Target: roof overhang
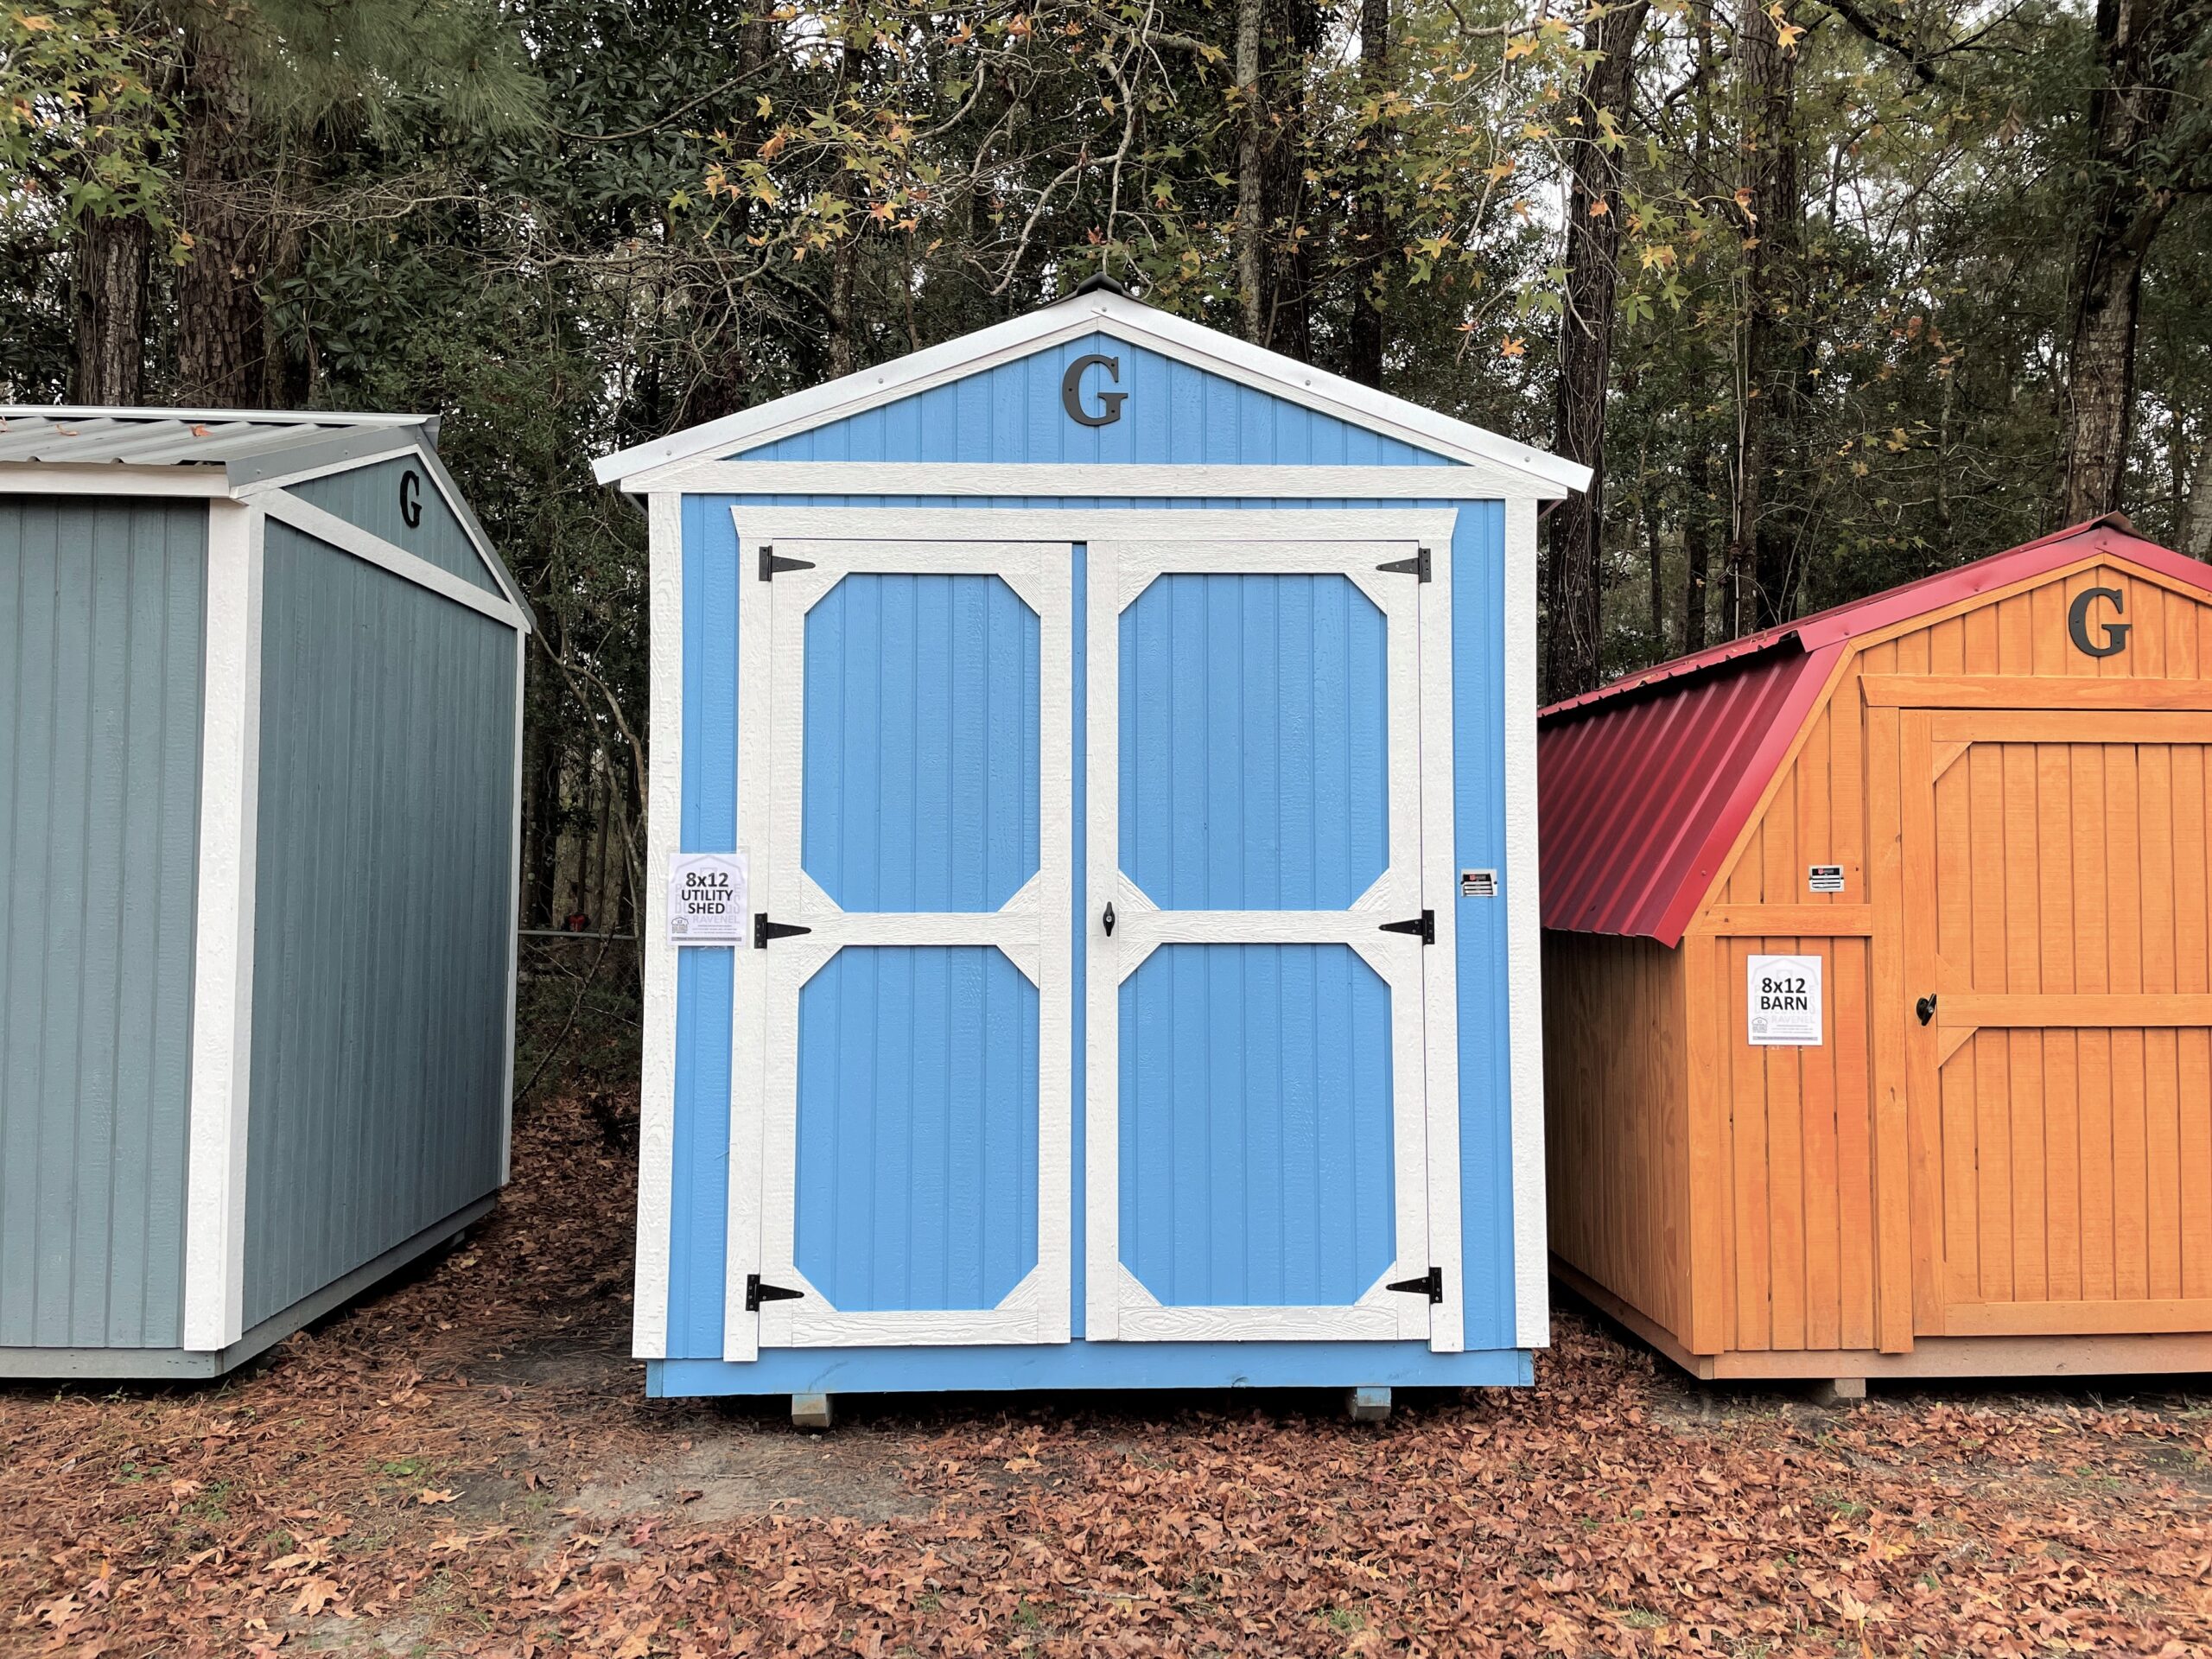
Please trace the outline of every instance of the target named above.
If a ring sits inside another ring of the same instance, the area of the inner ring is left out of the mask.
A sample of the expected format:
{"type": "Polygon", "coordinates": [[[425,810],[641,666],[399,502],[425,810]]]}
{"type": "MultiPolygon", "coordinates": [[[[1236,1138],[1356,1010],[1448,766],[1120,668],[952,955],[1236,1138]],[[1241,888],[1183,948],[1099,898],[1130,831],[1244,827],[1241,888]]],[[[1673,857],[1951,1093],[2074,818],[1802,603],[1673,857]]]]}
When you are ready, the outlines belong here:
{"type": "Polygon", "coordinates": [[[729,457],[1100,330],[1311,410],[1396,438],[1449,460],[1502,468],[1527,484],[1529,497],[1553,500],[1588,487],[1589,468],[1103,289],[1095,289],[986,328],[743,411],[602,457],[593,464],[596,479],[640,493],[651,487],[653,474],[677,463],[729,457]]]}

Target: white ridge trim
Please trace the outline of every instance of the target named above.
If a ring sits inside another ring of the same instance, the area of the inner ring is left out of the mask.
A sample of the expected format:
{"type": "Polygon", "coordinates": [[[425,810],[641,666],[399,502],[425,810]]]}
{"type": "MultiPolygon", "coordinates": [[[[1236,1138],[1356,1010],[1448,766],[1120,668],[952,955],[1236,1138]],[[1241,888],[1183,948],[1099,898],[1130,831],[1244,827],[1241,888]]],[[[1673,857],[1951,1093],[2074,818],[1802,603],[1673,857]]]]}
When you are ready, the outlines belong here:
{"type": "Polygon", "coordinates": [[[683,566],[680,497],[657,493],[649,498],[649,677],[646,893],[641,894],[637,924],[643,932],[642,1049],[639,1185],[632,1355],[646,1360],[667,1357],[673,1179],[674,1095],[677,1033],[677,950],[666,941],[662,888],[679,840],[683,749],[683,566]]]}
{"type": "Polygon", "coordinates": [[[244,1259],[253,997],[264,517],[255,506],[214,500],[208,522],[201,761],[181,1347],[194,1351],[221,1351],[243,1334],[244,1259]]]}
{"type": "Polygon", "coordinates": [[[353,556],[519,631],[526,626],[522,613],[502,595],[489,592],[284,490],[274,489],[250,497],[267,515],[353,556]]]}
{"type": "Polygon", "coordinates": [[[601,459],[594,466],[598,481],[638,487],[630,480],[667,462],[727,454],[762,445],[1099,331],[1325,414],[1463,461],[1487,461],[1522,474],[1539,496],[1554,497],[1588,486],[1588,468],[1120,296],[1100,292],[1046,307],[925,350],[601,459]]]}
{"type": "Polygon", "coordinates": [[[1537,806],[1536,512],[1532,501],[1513,500],[1505,505],[1503,653],[1503,714],[1504,899],[1507,907],[1509,1062],[1510,1085],[1516,1346],[1531,1349],[1549,1346],[1550,1319],[1545,1178],[1538,815],[1537,806]]]}

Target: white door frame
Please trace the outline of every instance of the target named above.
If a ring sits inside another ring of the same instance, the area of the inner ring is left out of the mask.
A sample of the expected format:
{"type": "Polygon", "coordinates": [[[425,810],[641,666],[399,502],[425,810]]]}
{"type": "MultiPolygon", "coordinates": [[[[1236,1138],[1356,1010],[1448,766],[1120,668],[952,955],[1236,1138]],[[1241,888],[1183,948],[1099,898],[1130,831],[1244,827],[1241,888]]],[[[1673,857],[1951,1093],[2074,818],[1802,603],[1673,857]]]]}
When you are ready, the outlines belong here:
{"type": "Polygon", "coordinates": [[[747,609],[747,683],[741,699],[741,771],[747,787],[752,910],[810,931],[759,949],[740,946],[739,1012],[734,1020],[731,1313],[726,1320],[725,1357],[755,1357],[759,1347],[1054,1343],[1070,1338],[1072,947],[1069,931],[1072,837],[1063,804],[1071,796],[1071,562],[1066,543],[787,539],[774,543],[777,556],[806,562],[757,580],[758,552],[744,558],[741,605],[747,609]],[[1038,989],[1038,1263],[1001,1302],[990,1309],[840,1312],[794,1263],[798,1007],[801,988],[845,945],[994,945],[1038,989]],[[1001,579],[1037,614],[1039,625],[1039,860],[1038,871],[997,911],[986,912],[846,912],[802,868],[805,614],[847,574],[987,574],[1001,579]],[[803,1295],[744,1309],[744,1281],[753,1275],[803,1295]],[[729,1337],[750,1338],[750,1352],[731,1356],[729,1337]],[[752,1247],[740,1261],[745,1221],[753,1223],[752,1247]],[[741,1193],[758,1207],[741,1218],[741,1193]]]}
{"type": "Polygon", "coordinates": [[[1457,1352],[1462,1344],[1455,982],[1452,943],[1449,554],[1453,512],[1364,514],[1358,537],[1317,537],[1317,524],[1261,528],[1242,512],[1215,515],[1205,535],[1092,541],[1089,556],[1086,766],[1088,806],[1086,1126],[1086,1336],[1097,1340],[1427,1339],[1436,1350],[1457,1352]],[[1244,943],[1344,943],[1391,987],[1396,1256],[1353,1306],[1161,1306],[1119,1260],[1119,987],[1159,944],[1226,939],[1244,943]],[[1119,639],[1121,614],[1154,579],[1170,570],[1339,574],[1352,581],[1386,617],[1390,860],[1383,874],[1347,910],[1326,912],[1162,912],[1121,872],[1119,852],[1119,639]],[[1427,907],[1437,917],[1435,944],[1379,929],[1382,919],[1412,918],[1427,907]],[[1445,1274],[1440,1302],[1386,1287],[1425,1274],[1433,1265],[1445,1274]],[[1377,570],[1380,564],[1423,559],[1428,575],[1377,570]],[[1100,919],[1109,899],[1118,921],[1110,936],[1100,919]]]}

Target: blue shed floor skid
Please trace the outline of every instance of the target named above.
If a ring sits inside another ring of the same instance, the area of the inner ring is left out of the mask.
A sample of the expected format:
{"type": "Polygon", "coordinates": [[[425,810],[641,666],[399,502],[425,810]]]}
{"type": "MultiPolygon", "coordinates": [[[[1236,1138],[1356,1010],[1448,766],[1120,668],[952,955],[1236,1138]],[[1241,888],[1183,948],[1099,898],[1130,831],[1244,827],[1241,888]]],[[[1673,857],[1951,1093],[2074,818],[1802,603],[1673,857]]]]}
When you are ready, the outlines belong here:
{"type": "Polygon", "coordinates": [[[1024,1389],[1173,1389],[1527,1386],[1533,1379],[1533,1357],[1526,1351],[1502,1350],[1442,1354],[1417,1343],[1074,1343],[1040,1345],[770,1350],[751,1363],[680,1358],[647,1361],[647,1394],[660,1398],[799,1394],[963,1392],[1024,1389]]]}

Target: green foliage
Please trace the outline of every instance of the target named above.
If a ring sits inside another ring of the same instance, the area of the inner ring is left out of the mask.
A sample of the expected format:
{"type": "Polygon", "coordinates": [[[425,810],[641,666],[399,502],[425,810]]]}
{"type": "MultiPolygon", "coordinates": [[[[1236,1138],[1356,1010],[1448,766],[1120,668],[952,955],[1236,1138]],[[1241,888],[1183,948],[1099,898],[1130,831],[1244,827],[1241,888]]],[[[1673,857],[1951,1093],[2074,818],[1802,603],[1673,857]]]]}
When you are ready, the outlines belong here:
{"type": "Polygon", "coordinates": [[[60,0],[52,6],[0,9],[0,227],[13,236],[41,235],[83,218],[143,214],[159,219],[168,177],[162,159],[175,130],[175,111],[158,89],[168,62],[168,43],[161,35],[133,33],[110,5],[60,0]]]}
{"type": "MultiPolygon", "coordinates": [[[[2097,62],[2088,0],[1861,4],[1882,40],[1815,0],[1770,0],[1761,9],[1796,81],[1786,130],[1764,133],[1738,36],[1754,1],[1656,0],[1644,23],[1628,118],[1582,129],[1571,95],[1588,65],[1586,9],[1514,0],[1398,0],[1385,70],[1363,58],[1353,0],[1267,0],[1269,57],[1256,93],[1240,86],[1231,0],[845,0],[767,6],[739,0],[241,0],[219,13],[193,0],[143,0],[129,11],[74,1],[0,15],[0,273],[10,319],[0,378],[18,394],[60,386],[67,357],[70,226],[89,214],[170,213],[186,141],[177,114],[187,46],[211,40],[241,64],[263,170],[233,187],[272,229],[261,286],[275,338],[313,404],[441,411],[447,456],[527,587],[543,626],[531,671],[534,920],[573,906],[622,931],[601,899],[556,897],[583,842],[632,861],[644,773],[643,517],[589,480],[588,458],[1001,320],[1104,268],[1183,315],[1238,329],[1239,146],[1255,130],[1280,171],[1261,233],[1315,364],[1348,369],[1359,307],[1382,310],[1388,390],[1529,441],[1551,442],[1565,274],[1560,200],[1578,146],[1601,147],[1623,168],[1620,313],[1608,405],[1604,550],[1609,670],[1643,664],[1686,643],[1691,550],[1707,551],[1707,638],[1735,626],[1728,559],[1763,524],[1786,527],[1796,603],[1817,607],[2051,529],[2077,232],[2098,190],[2173,200],[2145,276],[2130,506],[2149,532],[2177,536],[2212,425],[2212,221],[2205,213],[2204,67],[2187,67],[2181,115],[2139,178],[2099,176],[2088,130],[2097,62]],[[1754,253],[1770,235],[1788,243],[1790,367],[1763,384],[1747,361],[1754,253]],[[1747,173],[1777,143],[1796,147],[1802,226],[1758,224],[1747,173]],[[1786,399],[1790,420],[1771,478],[1742,477],[1746,423],[1786,399]]],[[[148,361],[164,362],[175,296],[159,289],[148,361]]]]}

